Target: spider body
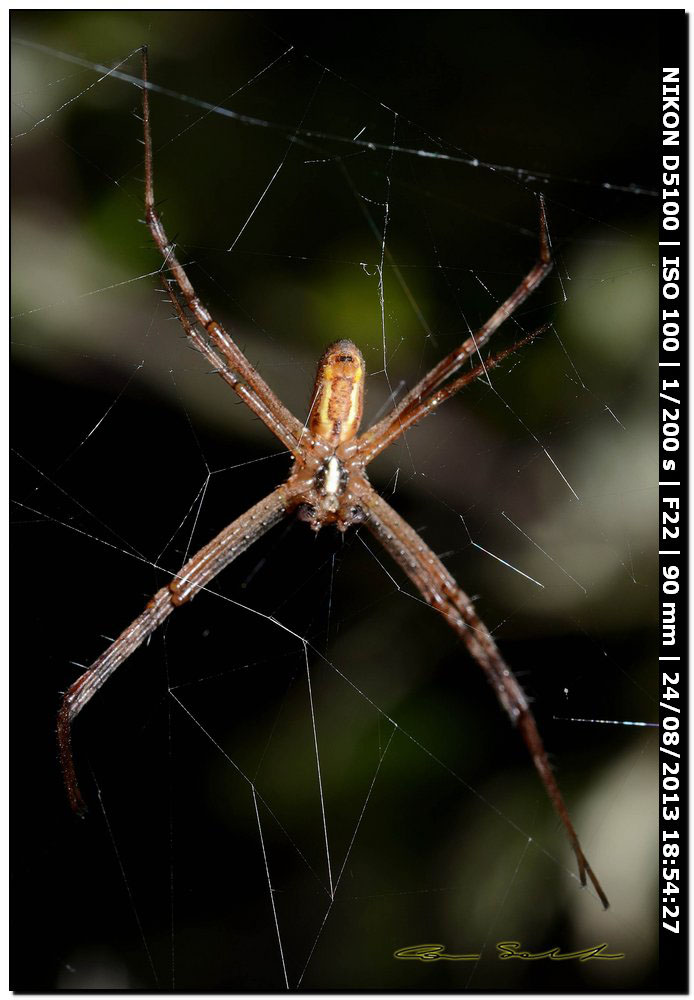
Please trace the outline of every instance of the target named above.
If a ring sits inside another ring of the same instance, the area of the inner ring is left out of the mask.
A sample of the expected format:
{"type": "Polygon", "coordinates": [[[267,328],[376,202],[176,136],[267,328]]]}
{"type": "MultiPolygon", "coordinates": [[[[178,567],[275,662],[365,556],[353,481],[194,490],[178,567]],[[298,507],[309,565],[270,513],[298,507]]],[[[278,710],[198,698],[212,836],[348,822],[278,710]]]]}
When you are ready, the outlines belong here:
{"type": "Polygon", "coordinates": [[[342,531],[362,522],[413,583],[424,599],[458,636],[489,681],[500,704],[522,738],[576,856],[581,884],[589,878],[604,907],[609,903],[584,854],[548,760],[544,745],[525,695],[469,597],[425,541],[370,484],[364,469],[377,455],[471,381],[492,371],[500,362],[542,331],[537,330],[495,355],[482,358],[481,349],[503,322],[513,314],[552,270],[544,203],[540,197],[540,249],[538,261],[483,325],[424,375],[387,415],[366,431],[359,434],[363,405],[365,366],[361,353],[351,341],[341,340],[328,347],[319,364],[308,420],[303,424],[285,407],[229,335],[200,302],[155,209],[146,53],[143,49],[143,114],[145,161],[145,219],[171,279],[162,283],[189,341],[288,450],[294,461],[288,480],[233,521],[196,554],[154,596],[145,609],[66,692],[58,717],[58,747],[69,800],[76,813],[84,810],[71,751],[71,723],[111,675],[164,622],[174,609],[190,600],[239,555],[292,512],[316,530],[333,523],[342,531]]]}
{"type": "Polygon", "coordinates": [[[295,505],[298,517],[317,531],[325,525],[334,524],[343,532],[352,525],[364,522],[364,513],[357,500],[365,481],[364,464],[357,450],[349,447],[356,437],[362,420],[365,374],[365,363],[359,348],[351,340],[340,340],[327,347],[318,365],[307,424],[312,455],[296,463],[287,484],[289,496],[299,496],[299,502],[295,505]]]}

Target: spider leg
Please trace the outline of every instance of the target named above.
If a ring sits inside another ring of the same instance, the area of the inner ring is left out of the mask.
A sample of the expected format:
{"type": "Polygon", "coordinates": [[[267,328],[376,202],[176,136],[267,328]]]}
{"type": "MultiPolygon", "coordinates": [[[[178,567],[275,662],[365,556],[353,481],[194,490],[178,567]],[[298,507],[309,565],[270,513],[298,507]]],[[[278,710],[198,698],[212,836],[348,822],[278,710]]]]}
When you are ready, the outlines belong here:
{"type": "MultiPolygon", "coordinates": [[[[509,347],[485,360],[447,384],[435,390],[423,400],[418,401],[402,412],[397,421],[390,426],[379,440],[379,451],[385,449],[406,431],[430,413],[434,412],[441,404],[454,395],[461,389],[481,376],[485,375],[505,359],[546,331],[552,324],[545,324],[519,340],[509,347]]],[[[365,460],[370,461],[371,456],[365,460]]]]}
{"type": "MultiPolygon", "coordinates": [[[[354,445],[365,465],[371,461],[412,424],[432,410],[426,405],[432,393],[448,379],[452,377],[471,356],[477,353],[504,321],[511,316],[542,282],[552,268],[544,200],[540,194],[540,255],[537,262],[507,299],[500,305],[482,327],[431,369],[403,398],[386,416],[358,438],[354,445]],[[417,414],[414,420],[406,421],[404,416],[412,410],[417,414]]],[[[451,389],[446,398],[463,386],[469,380],[459,381],[456,389],[451,389]]]]}
{"type": "Polygon", "coordinates": [[[429,604],[437,610],[463,641],[471,655],[482,669],[493,688],[499,701],[521,734],[553,806],[565,829],[577,860],[580,880],[585,886],[587,874],[604,908],[610,906],[607,898],[584,854],[550,765],[534,718],[523,690],[501,655],[491,635],[475,611],[471,601],[433,552],[410,526],[370,486],[364,485],[358,499],[367,517],[366,526],[406,573],[429,604]]]}
{"type": "Polygon", "coordinates": [[[196,330],[194,325],[186,314],[179,300],[171,286],[170,279],[166,279],[162,276],[162,285],[172,303],[178,319],[190,341],[209,362],[212,367],[223,379],[256,414],[276,436],[280,440],[290,449],[295,448],[294,439],[287,437],[284,426],[279,419],[275,411],[270,409],[228,366],[203,336],[196,330]]]}
{"type": "Polygon", "coordinates": [[[144,610],[118,637],[78,680],[73,683],[64,696],[57,720],[57,736],[60,761],[69,800],[74,811],[81,814],[86,809],[78,786],[71,746],[71,726],[77,716],[113,673],[166,619],[177,606],[191,599],[220,572],[282,518],[287,510],[287,490],[281,486],[247,511],[229,525],[209,543],[192,556],[171,581],[156,593],[144,610]]]}
{"type": "MultiPolygon", "coordinates": [[[[192,284],[175,254],[174,245],[169,241],[160,218],[155,208],[153,178],[153,161],[149,106],[147,46],[142,48],[142,73],[143,77],[142,98],[145,159],[145,218],[153,239],[175,279],[190,311],[227,362],[227,366],[216,366],[220,374],[224,371],[235,373],[239,385],[245,383],[252,391],[242,397],[247,404],[270,428],[295,456],[302,452],[301,442],[305,434],[304,426],[281,402],[221,325],[214,320],[198,298],[192,284]],[[267,412],[273,415],[272,426],[266,418],[267,412]]],[[[203,338],[199,337],[191,341],[198,350],[202,349],[200,345],[203,338]]]]}

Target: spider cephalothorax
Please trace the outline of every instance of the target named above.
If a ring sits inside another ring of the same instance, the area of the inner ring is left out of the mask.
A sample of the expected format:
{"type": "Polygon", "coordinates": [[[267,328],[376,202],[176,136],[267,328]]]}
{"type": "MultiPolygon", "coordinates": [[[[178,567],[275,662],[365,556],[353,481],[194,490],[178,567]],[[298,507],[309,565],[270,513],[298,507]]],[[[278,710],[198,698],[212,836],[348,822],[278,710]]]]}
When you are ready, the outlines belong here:
{"type": "Polygon", "coordinates": [[[362,354],[350,340],[337,341],[326,350],[319,365],[308,420],[303,424],[285,407],[222,326],[214,320],[197,296],[155,209],[147,73],[147,53],[143,49],[143,110],[145,167],[145,219],[171,279],[163,284],[189,341],[286,448],[295,462],[287,481],[232,522],[196,554],[154,596],[141,615],[132,622],[65,694],[58,718],[59,751],[70,802],[77,812],[84,808],[76,777],[70,743],[71,723],[118,666],[122,664],[177,607],[192,599],[240,554],[293,511],[316,530],[331,523],[343,530],[362,521],[421,593],[422,597],[454,630],[484,672],[502,706],[521,735],[576,856],[581,884],[589,877],[604,907],[608,900],[582,851],[526,697],[471,601],[441,561],[420,536],[371,486],[363,470],[378,454],[468,383],[489,372],[511,353],[542,331],[536,330],[494,356],[482,358],[481,350],[492,335],[520,306],[551,271],[551,263],[544,202],[540,196],[540,258],[485,323],[430,370],[381,420],[360,435],[365,371],[362,354]]]}

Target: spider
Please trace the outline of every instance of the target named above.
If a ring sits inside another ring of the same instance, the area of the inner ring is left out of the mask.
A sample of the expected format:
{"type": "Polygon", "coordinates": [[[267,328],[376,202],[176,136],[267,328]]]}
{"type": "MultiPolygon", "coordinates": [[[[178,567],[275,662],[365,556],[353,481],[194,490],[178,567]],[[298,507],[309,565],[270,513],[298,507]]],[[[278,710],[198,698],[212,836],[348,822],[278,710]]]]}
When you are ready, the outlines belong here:
{"type": "Polygon", "coordinates": [[[283,405],[229,335],[201,303],[168,238],[155,207],[148,84],[148,54],[143,47],[142,85],[145,185],[145,221],[173,279],[162,283],[189,341],[290,452],[293,464],[287,480],[231,523],[187,561],[170,582],[156,593],[144,610],[66,692],[58,715],[57,730],[59,754],[69,801],[75,813],[84,813],[85,806],[77,781],[71,747],[72,722],[112,674],[175,609],[189,601],[237,557],[286,516],[294,513],[315,531],[333,523],[341,532],[362,523],[400,566],[426,600],[456,632],[493,687],[498,700],[521,735],[576,856],[582,886],[588,876],[605,909],[610,904],[584,854],[551,767],[526,696],[470,600],[440,560],[415,531],[370,485],[365,467],[388,446],[453,395],[547,328],[539,329],[483,362],[480,349],[541,283],[552,268],[544,201],[540,195],[539,260],[480,329],[433,367],[386,416],[360,435],[366,363],[354,342],[342,339],[328,346],[319,362],[308,419],[302,423],[283,405]],[[460,374],[461,368],[470,358],[474,367],[460,374]]]}

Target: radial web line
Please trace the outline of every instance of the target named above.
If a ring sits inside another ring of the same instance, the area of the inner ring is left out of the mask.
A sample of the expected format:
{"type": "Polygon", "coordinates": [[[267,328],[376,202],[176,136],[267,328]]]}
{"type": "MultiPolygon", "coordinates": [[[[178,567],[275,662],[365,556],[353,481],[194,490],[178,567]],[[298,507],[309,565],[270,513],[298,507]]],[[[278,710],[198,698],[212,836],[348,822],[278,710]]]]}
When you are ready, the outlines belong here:
{"type": "Polygon", "coordinates": [[[577,580],[555,559],[545,550],[530,536],[522,529],[502,510],[501,515],[547,558],[558,567],[561,572],[565,575],[582,590],[584,594],[588,594],[586,588],[577,580]]]}
{"type": "Polygon", "coordinates": [[[325,889],[323,883],[304,854],[291,837],[261,794],[257,792],[253,781],[228,754],[175,694],[173,690],[169,689],[169,694],[177,703],[186,714],[212,744],[234,768],[238,773],[249,785],[262,803],[269,815],[273,820],[324,891],[325,889]]]}
{"type": "Polygon", "coordinates": [[[491,391],[495,394],[523,428],[532,438],[541,449],[577,501],[581,502],[581,499],[567,478],[561,470],[546,448],[540,441],[538,437],[528,425],[513,409],[509,404],[501,395],[490,380],[489,384],[491,391]]]}
{"type": "MultiPolygon", "coordinates": [[[[282,169],[293,147],[294,133],[288,136],[288,144],[283,156],[267,184],[235,238],[232,242],[227,252],[232,252],[238,242],[282,169]]],[[[325,71],[323,71],[310,96],[296,130],[296,133],[300,131],[306,117],[325,74],[325,71]]]]}
{"type": "Polygon", "coordinates": [[[159,980],[151,953],[139,915],[133,894],[113,832],[105,807],[101,789],[93,774],[92,777],[95,784],[100,805],[109,836],[123,880],[136,923],[142,940],[157,988],[160,988],[159,980]]]}
{"type": "MultiPolygon", "coordinates": [[[[397,725],[393,725],[388,741],[381,754],[355,827],[335,884],[335,892],[339,885],[355,841],[384,759],[387,753],[394,735],[398,728],[397,725]]],[[[327,908],[297,983],[297,989],[299,988],[332,909],[335,899],[334,894],[327,908]]]]}
{"type": "Polygon", "coordinates": [[[334,893],[326,814],[318,743],[315,713],[307,648],[304,646],[307,679],[312,725],[313,740],[316,764],[321,811],[329,885],[331,902],[334,897],[334,893]]]}
{"type": "Polygon", "coordinates": [[[506,889],[501,900],[490,920],[485,938],[479,952],[479,958],[474,962],[465,985],[469,989],[473,977],[488,945],[494,924],[497,918],[503,909],[510,892],[512,886],[518,875],[522,863],[525,857],[533,838],[529,837],[524,845],[506,889]]]}
{"type": "Polygon", "coordinates": [[[545,585],[513,565],[511,563],[475,542],[472,537],[462,514],[458,514],[466,530],[471,545],[488,555],[536,585],[543,589],[545,585]]]}
{"type": "Polygon", "coordinates": [[[251,784],[255,812],[265,868],[271,904],[276,931],[282,967],[286,988],[289,989],[289,985],[282,943],[274,896],[274,890],[272,885],[260,818],[257,801],[255,785],[251,784]]]}

